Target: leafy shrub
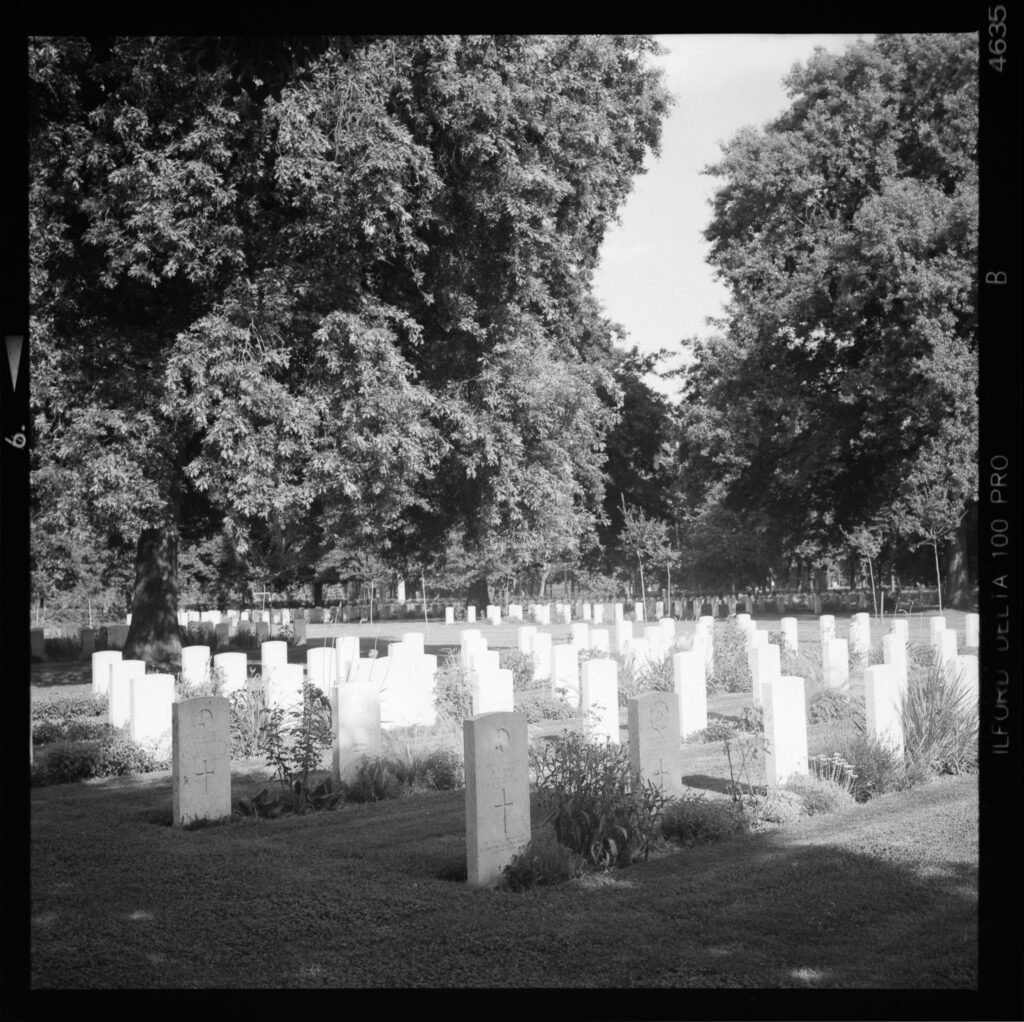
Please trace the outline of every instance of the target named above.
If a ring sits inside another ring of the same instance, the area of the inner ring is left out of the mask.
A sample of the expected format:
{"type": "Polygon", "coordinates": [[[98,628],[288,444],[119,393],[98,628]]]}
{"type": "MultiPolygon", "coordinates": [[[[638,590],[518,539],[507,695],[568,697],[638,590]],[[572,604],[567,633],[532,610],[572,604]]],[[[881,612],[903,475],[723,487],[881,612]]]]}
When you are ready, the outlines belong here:
{"type": "Polygon", "coordinates": [[[713,676],[716,690],[731,692],[748,691],[752,689],[752,678],[748,664],[746,635],[733,620],[729,620],[716,630],[714,635],[713,652],[714,669],[713,676]]]}
{"type": "Polygon", "coordinates": [[[825,689],[814,694],[809,701],[807,713],[808,724],[816,724],[850,718],[854,712],[854,706],[849,696],[839,690],[825,689]]]}
{"type": "Polygon", "coordinates": [[[854,803],[854,797],[844,785],[828,778],[814,775],[808,775],[803,777],[794,777],[787,782],[786,789],[798,795],[802,801],[804,811],[809,815],[832,813],[848,808],[854,803]]]}
{"type": "Polygon", "coordinates": [[[133,742],[124,735],[114,734],[100,740],[59,742],[48,749],[46,757],[35,764],[32,779],[35,784],[62,783],[98,777],[142,773],[168,768],[169,764],[154,757],[151,751],[133,742]]]}
{"type": "Polygon", "coordinates": [[[908,788],[922,779],[921,771],[914,769],[908,769],[902,757],[890,746],[862,732],[855,731],[839,741],[837,750],[834,754],[851,765],[854,775],[850,790],[856,801],[863,802],[876,795],[908,788]]]}
{"type": "Polygon", "coordinates": [[[439,723],[449,727],[456,726],[461,729],[463,720],[472,715],[472,694],[462,666],[461,656],[457,651],[448,650],[435,675],[435,706],[439,723]]]}
{"type": "Polygon", "coordinates": [[[502,648],[499,651],[499,668],[504,669],[511,669],[513,673],[513,689],[516,691],[533,688],[535,684],[534,678],[537,660],[530,654],[523,654],[518,649],[502,648]]]}
{"type": "Polygon", "coordinates": [[[34,745],[45,745],[64,741],[75,742],[101,739],[110,734],[113,729],[106,721],[93,718],[77,718],[66,721],[47,720],[33,727],[32,736],[34,745]]]}
{"type": "Polygon", "coordinates": [[[276,776],[282,788],[300,795],[309,791],[309,774],[320,766],[326,752],[331,749],[333,740],[330,700],[319,688],[308,681],[304,681],[300,702],[287,709],[278,706],[262,715],[260,741],[265,747],[269,766],[274,766],[276,776]]]}
{"type": "Polygon", "coordinates": [[[77,718],[93,718],[106,715],[108,711],[108,700],[106,694],[95,696],[73,697],[65,696],[31,703],[31,714],[33,723],[51,722],[66,724],[77,718]]]}
{"type": "Polygon", "coordinates": [[[580,711],[574,708],[563,699],[551,696],[548,689],[535,689],[531,691],[520,690],[514,693],[514,706],[516,711],[525,713],[529,723],[552,719],[556,720],[569,719],[578,716],[580,711]]]}
{"type": "Polygon", "coordinates": [[[501,889],[516,892],[530,889],[535,886],[552,885],[583,876],[588,868],[584,857],[558,842],[551,827],[544,827],[533,834],[530,841],[521,853],[513,857],[512,863],[502,869],[500,884],[501,889]]]}
{"type": "Polygon", "coordinates": [[[803,799],[797,792],[775,787],[760,795],[748,796],[745,801],[751,819],[773,824],[784,825],[792,823],[806,813],[803,799]]]}
{"type": "Polygon", "coordinates": [[[44,652],[46,661],[73,661],[81,659],[82,649],[82,643],[80,637],[76,638],[64,636],[44,639],[44,652]]]}
{"type": "Polygon", "coordinates": [[[764,708],[760,705],[747,704],[742,706],[740,710],[740,718],[738,724],[739,730],[750,733],[760,733],[764,731],[764,708]]]}
{"type": "Polygon", "coordinates": [[[608,743],[596,743],[586,734],[566,732],[533,755],[540,813],[553,827],[556,840],[601,869],[626,864],[641,856],[646,858],[656,833],[658,820],[669,799],[658,786],[647,780],[635,785],[626,748],[608,743]]]}
{"type": "Polygon", "coordinates": [[[932,645],[913,642],[908,642],[907,651],[907,660],[908,670],[915,667],[930,670],[935,664],[935,650],[932,645]]]}
{"type": "Polygon", "coordinates": [[[961,677],[934,665],[923,677],[911,675],[902,697],[899,713],[903,730],[905,752],[908,760],[936,772],[957,774],[976,769],[978,762],[978,709],[972,693],[963,683],[961,677]]]}
{"type": "Polygon", "coordinates": [[[682,796],[664,809],[661,821],[661,832],[664,837],[686,847],[714,842],[734,837],[749,830],[749,821],[738,804],[720,799],[708,800],[703,794],[682,796]]]}
{"type": "Polygon", "coordinates": [[[442,748],[431,751],[424,759],[421,779],[424,786],[434,790],[449,790],[465,787],[465,770],[462,756],[453,749],[442,748]]]}

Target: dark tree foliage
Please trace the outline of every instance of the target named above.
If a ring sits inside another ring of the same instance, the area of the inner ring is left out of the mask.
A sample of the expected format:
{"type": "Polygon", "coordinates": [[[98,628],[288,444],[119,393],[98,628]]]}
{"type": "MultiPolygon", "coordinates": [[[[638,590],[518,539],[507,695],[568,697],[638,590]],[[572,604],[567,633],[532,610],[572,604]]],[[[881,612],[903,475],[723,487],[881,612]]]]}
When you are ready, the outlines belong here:
{"type": "MultiPolygon", "coordinates": [[[[612,335],[589,289],[602,235],[657,141],[668,97],[645,60],[654,43],[635,37],[41,38],[30,43],[33,392],[36,409],[36,479],[65,472],[66,489],[37,489],[36,528],[67,520],[136,545],[136,591],[127,654],[161,662],[177,653],[175,554],[180,541],[198,549],[218,533],[277,581],[356,572],[368,552],[402,562],[442,548],[452,534],[480,552],[525,536],[524,556],[541,564],[578,543],[600,517],[604,434],[613,418],[599,398],[612,335]]],[[[45,570],[43,547],[36,547],[36,570],[45,570]]]]}
{"type": "Polygon", "coordinates": [[[977,43],[973,35],[883,36],[836,56],[821,51],[787,78],[792,106],[762,130],[746,129],[730,141],[711,172],[722,179],[708,231],[712,261],[733,295],[720,335],[695,346],[696,363],[686,377],[681,456],[687,504],[697,520],[749,515],[764,551],[824,559],[844,549],[843,532],[870,526],[928,539],[936,510],[908,497],[931,483],[937,456],[949,475],[932,494],[966,510],[976,496],[977,373],[976,304],[977,216],[977,43]]]}

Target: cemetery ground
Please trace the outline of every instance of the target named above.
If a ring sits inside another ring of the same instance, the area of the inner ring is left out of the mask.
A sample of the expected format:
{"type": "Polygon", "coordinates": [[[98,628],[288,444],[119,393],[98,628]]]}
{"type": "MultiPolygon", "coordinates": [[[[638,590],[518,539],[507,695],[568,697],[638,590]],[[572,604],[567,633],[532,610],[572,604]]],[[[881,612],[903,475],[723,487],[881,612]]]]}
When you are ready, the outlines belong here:
{"type": "MultiPolygon", "coordinates": [[[[466,885],[464,790],[428,791],[372,804],[341,803],[332,811],[267,820],[248,817],[192,829],[171,826],[171,771],[31,789],[31,985],[33,989],[408,987],[589,988],[805,988],[972,989],[977,987],[977,774],[946,776],[830,814],[811,816],[711,844],[683,847],[668,843],[632,866],[519,892],[466,885]]],[[[722,742],[683,743],[683,782],[708,799],[728,799],[729,765],[722,742]]],[[[89,691],[88,665],[34,665],[32,699],[89,691]]],[[[263,759],[232,763],[232,802],[273,783],[263,759]]],[[[736,719],[750,692],[709,696],[709,719],[736,719]]],[[[829,752],[842,721],[808,726],[809,752],[829,752]]],[[[458,628],[432,624],[425,639],[431,653],[458,642],[458,628]]],[[[491,647],[514,644],[515,629],[483,626],[491,647]]],[[[361,634],[364,650],[374,641],[366,624],[332,628],[331,634],[361,634]]],[[[817,643],[817,620],[800,619],[800,646],[817,643]]],[[[411,626],[384,621],[372,628],[382,640],[411,626]]],[[[963,628],[962,615],[946,612],[949,626],[963,628]]],[[[560,639],[569,627],[550,626],[560,639]]],[[[301,646],[289,659],[304,660],[301,646]]]]}

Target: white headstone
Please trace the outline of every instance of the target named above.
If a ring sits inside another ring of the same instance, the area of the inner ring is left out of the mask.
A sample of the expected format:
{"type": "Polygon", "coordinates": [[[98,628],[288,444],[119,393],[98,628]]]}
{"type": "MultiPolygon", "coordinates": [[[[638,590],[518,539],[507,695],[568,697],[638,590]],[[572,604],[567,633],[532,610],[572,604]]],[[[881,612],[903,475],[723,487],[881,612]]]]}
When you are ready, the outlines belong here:
{"type": "Polygon", "coordinates": [[[215,654],[212,659],[214,670],[219,672],[221,676],[221,684],[218,694],[225,697],[229,697],[231,693],[246,688],[248,673],[248,663],[247,654],[240,652],[226,652],[215,654]]]}
{"type": "Polygon", "coordinates": [[[704,660],[700,651],[679,651],[673,655],[673,674],[674,686],[679,708],[680,737],[684,739],[696,732],[707,728],[707,698],[704,660]]]}
{"type": "Polygon", "coordinates": [[[938,632],[934,642],[936,664],[941,665],[940,669],[948,671],[955,669],[955,662],[957,655],[957,634],[955,629],[943,629],[938,632]]]}
{"type": "Polygon", "coordinates": [[[964,645],[969,648],[977,648],[980,644],[980,616],[976,613],[967,613],[965,616],[965,641],[964,645]]]}
{"type": "Polygon", "coordinates": [[[580,690],[580,708],[587,716],[592,728],[591,737],[598,742],[610,741],[616,744],[620,743],[617,666],[614,660],[601,658],[585,660],[582,664],[580,690]]]}
{"type": "Polygon", "coordinates": [[[231,749],[230,704],[228,698],[207,696],[187,699],[171,705],[172,734],[172,811],[174,825],[183,825],[201,819],[219,820],[231,815],[231,749]]]}
{"type": "Polygon", "coordinates": [[[664,602],[659,600],[655,602],[655,618],[660,619],[664,617],[665,610],[664,609],[664,602]]]}
{"type": "Polygon", "coordinates": [[[203,645],[181,647],[181,679],[184,686],[201,687],[207,680],[211,657],[211,650],[209,646],[203,645]]]}
{"type": "Polygon", "coordinates": [[[487,619],[492,626],[497,626],[501,624],[501,611],[500,606],[494,605],[488,605],[487,610],[487,619]]]}
{"type": "MultiPolygon", "coordinates": [[[[422,654],[419,642],[402,642],[389,644],[387,657],[381,658],[386,664],[386,672],[380,676],[380,709],[382,725],[386,728],[417,725],[432,726],[436,721],[435,692],[435,678],[437,667],[437,656],[422,654]]],[[[483,653],[474,653],[472,659],[476,662],[483,653]]]]}
{"type": "Polygon", "coordinates": [[[903,636],[897,632],[892,632],[883,636],[882,643],[884,664],[890,668],[893,675],[899,685],[905,688],[907,683],[908,676],[907,665],[907,647],[903,636]]]}
{"type": "Polygon", "coordinates": [[[596,625],[604,623],[604,604],[600,603],[594,603],[592,610],[592,623],[596,625]]]}
{"type": "Polygon", "coordinates": [[[613,603],[613,621],[618,622],[624,620],[624,605],[621,603],[613,603]]]}
{"type": "Polygon", "coordinates": [[[316,646],[307,649],[306,667],[308,680],[323,692],[328,693],[330,689],[335,683],[337,673],[335,657],[335,648],[331,646],[316,646]]]}
{"type": "Polygon", "coordinates": [[[620,618],[613,624],[612,633],[612,652],[618,655],[623,656],[628,655],[629,648],[633,635],[633,623],[620,618]]]}
{"type": "Polygon", "coordinates": [[[835,619],[834,615],[821,615],[819,618],[819,634],[820,642],[823,648],[827,640],[835,638],[835,619]]]}
{"type": "Polygon", "coordinates": [[[302,664],[285,664],[276,667],[263,675],[263,683],[264,699],[267,706],[273,708],[279,707],[288,709],[301,704],[305,672],[302,664]]]}
{"type": "Polygon", "coordinates": [[[91,658],[92,672],[92,694],[96,696],[107,695],[111,677],[111,665],[115,662],[122,660],[123,656],[121,651],[106,650],[93,653],[91,658]]]}
{"type": "Polygon", "coordinates": [[[752,698],[755,703],[763,703],[763,687],[766,682],[781,677],[781,666],[780,647],[774,643],[755,647],[751,654],[750,668],[752,677],[752,698]]]}
{"type": "Polygon", "coordinates": [[[476,623],[476,606],[467,606],[466,611],[466,619],[467,623],[476,623]]]}
{"type": "Polygon", "coordinates": [[[417,631],[402,633],[400,636],[400,641],[411,648],[417,653],[421,655],[425,654],[425,637],[423,632],[417,631]]]}
{"type": "Polygon", "coordinates": [[[350,679],[350,674],[353,663],[359,659],[360,651],[359,637],[352,635],[336,637],[334,648],[335,678],[337,684],[346,684],[350,679]]]}
{"type": "Polygon", "coordinates": [[[932,616],[928,619],[929,627],[929,641],[932,646],[937,646],[941,633],[946,630],[946,620],[944,616],[932,616]]]}
{"type": "Polygon", "coordinates": [[[640,601],[634,601],[634,620],[637,622],[642,622],[645,620],[644,603],[640,601]]]}
{"type": "Polygon", "coordinates": [[[765,683],[762,690],[764,710],[764,721],[766,745],[765,770],[766,782],[769,787],[784,783],[793,777],[808,774],[806,713],[804,695],[804,680],[798,677],[783,676],[765,683]]]}
{"type": "Polygon", "coordinates": [[[552,695],[556,696],[560,694],[556,689],[565,689],[565,699],[571,706],[578,706],[580,699],[580,688],[578,650],[573,643],[552,645],[552,674],[551,683],[552,695]]]}
{"type": "Polygon", "coordinates": [[[174,701],[175,691],[174,676],[169,674],[134,675],[129,682],[130,721],[129,734],[133,742],[157,745],[169,751],[171,743],[171,707],[174,701]]]}
{"type": "Polygon", "coordinates": [[[535,661],[534,681],[539,682],[550,681],[552,668],[552,633],[538,632],[532,638],[531,652],[535,661]]]}
{"type": "Polygon", "coordinates": [[[570,606],[566,604],[561,606],[561,619],[563,624],[570,624],[572,620],[572,610],[570,606]]]}
{"type": "Polygon", "coordinates": [[[591,630],[590,637],[591,649],[595,652],[599,652],[607,654],[610,652],[610,639],[608,629],[597,628],[591,630]]]}
{"type": "Polygon", "coordinates": [[[112,661],[110,667],[111,677],[108,689],[108,718],[111,725],[117,728],[124,728],[130,726],[130,682],[132,678],[145,675],[146,667],[145,662],[140,660],[122,660],[112,661]]]}
{"type": "Polygon", "coordinates": [[[798,620],[794,617],[785,617],[781,619],[780,628],[783,635],[787,650],[790,652],[797,652],[798,648],[798,620]]]}
{"type": "Polygon", "coordinates": [[[889,665],[875,665],[864,669],[865,725],[866,734],[889,746],[901,755],[903,751],[903,734],[899,715],[902,687],[889,665]]]}
{"type": "Polygon", "coordinates": [[[849,682],[849,665],[848,642],[844,639],[831,638],[826,640],[823,646],[822,671],[822,679],[825,686],[831,688],[845,688],[849,682]]]}
{"type": "Polygon", "coordinates": [[[573,645],[580,649],[590,649],[590,626],[585,622],[570,624],[570,640],[573,645]]]}
{"type": "Polygon", "coordinates": [[[670,693],[657,691],[645,693],[627,700],[627,709],[630,765],[634,776],[639,774],[642,780],[660,785],[665,794],[677,797],[682,794],[682,762],[679,733],[678,700],[670,693]]]}
{"type": "Polygon", "coordinates": [[[455,609],[451,606],[447,606],[445,609],[445,624],[450,625],[455,624],[455,609]]]}
{"type": "Polygon", "coordinates": [[[653,665],[660,665],[667,654],[664,643],[664,634],[660,626],[656,625],[648,625],[643,628],[643,637],[647,641],[649,662],[653,665]]]}
{"type": "Polygon", "coordinates": [[[532,654],[532,644],[533,638],[537,633],[537,627],[532,625],[524,625],[517,628],[518,646],[519,652],[525,656],[532,654]]]}
{"type": "Polygon", "coordinates": [[[591,604],[587,602],[583,602],[582,606],[581,615],[583,621],[588,623],[592,621],[592,609],[591,604]]]}
{"type": "Polygon", "coordinates": [[[862,612],[852,615],[849,632],[849,654],[852,659],[863,661],[867,659],[870,649],[870,615],[862,612]]]}
{"type": "Polygon", "coordinates": [[[489,886],[497,882],[501,871],[529,842],[531,836],[527,721],[526,714],[503,712],[472,716],[464,721],[465,804],[467,865],[467,883],[476,886],[489,886]]]}
{"type": "Polygon", "coordinates": [[[899,636],[906,647],[909,641],[909,623],[907,618],[893,618],[891,625],[891,633],[899,636]]]}
{"type": "Polygon", "coordinates": [[[334,734],[332,760],[332,773],[335,784],[350,780],[363,756],[374,758],[383,754],[381,723],[380,692],[379,685],[371,681],[345,683],[334,687],[330,693],[334,734]]]}
{"type": "Polygon", "coordinates": [[[472,701],[473,715],[483,712],[494,712],[483,707],[492,703],[492,694],[497,684],[497,675],[500,668],[500,657],[498,651],[479,650],[471,653],[471,666],[469,670],[469,678],[472,701]]]}
{"type": "Polygon", "coordinates": [[[287,665],[288,646],[286,642],[278,640],[261,642],[261,670],[263,687],[265,692],[272,683],[274,674],[287,665]]]}
{"type": "Polygon", "coordinates": [[[511,621],[523,621],[523,608],[521,604],[509,604],[508,609],[508,619],[511,621]]]}

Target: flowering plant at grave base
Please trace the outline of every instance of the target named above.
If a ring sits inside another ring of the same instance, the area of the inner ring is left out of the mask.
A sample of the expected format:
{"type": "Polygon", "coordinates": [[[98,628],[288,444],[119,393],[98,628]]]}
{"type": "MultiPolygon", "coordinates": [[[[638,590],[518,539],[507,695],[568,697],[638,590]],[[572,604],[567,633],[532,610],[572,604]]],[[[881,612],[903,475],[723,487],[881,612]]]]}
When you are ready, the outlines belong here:
{"type": "Polygon", "coordinates": [[[662,811],[671,800],[658,785],[646,780],[636,791],[627,748],[607,742],[597,743],[589,733],[564,731],[562,735],[541,747],[531,746],[531,769],[536,777],[538,804],[544,823],[552,825],[557,841],[601,869],[625,865],[641,857],[647,859],[662,811]]]}
{"type": "Polygon", "coordinates": [[[309,786],[309,773],[319,768],[325,753],[332,745],[332,722],[330,700],[320,689],[308,681],[304,681],[301,694],[301,701],[286,711],[278,706],[264,715],[262,724],[263,742],[267,750],[268,766],[273,766],[281,788],[293,798],[295,811],[304,812],[319,807],[312,801],[309,786]]]}

